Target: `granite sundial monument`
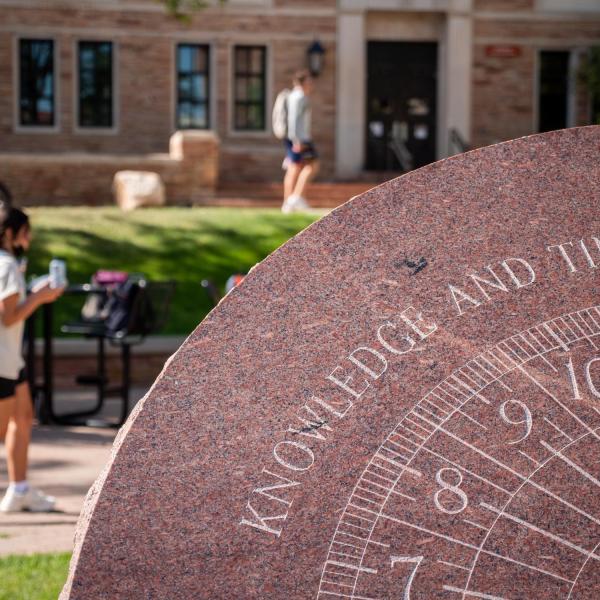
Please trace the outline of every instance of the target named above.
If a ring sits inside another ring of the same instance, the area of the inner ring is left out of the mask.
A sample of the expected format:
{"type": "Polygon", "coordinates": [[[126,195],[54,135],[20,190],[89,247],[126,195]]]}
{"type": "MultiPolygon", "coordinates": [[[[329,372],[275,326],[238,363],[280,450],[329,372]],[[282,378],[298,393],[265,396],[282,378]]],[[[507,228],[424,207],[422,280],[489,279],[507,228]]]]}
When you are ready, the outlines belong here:
{"type": "Polygon", "coordinates": [[[359,600],[470,599],[599,599],[600,593],[600,126],[532,136],[447,159],[392,181],[350,201],[287,243],[257,267],[184,343],[120,433],[110,463],[89,493],[79,524],[70,574],[62,599],[354,599],[359,600]]]}

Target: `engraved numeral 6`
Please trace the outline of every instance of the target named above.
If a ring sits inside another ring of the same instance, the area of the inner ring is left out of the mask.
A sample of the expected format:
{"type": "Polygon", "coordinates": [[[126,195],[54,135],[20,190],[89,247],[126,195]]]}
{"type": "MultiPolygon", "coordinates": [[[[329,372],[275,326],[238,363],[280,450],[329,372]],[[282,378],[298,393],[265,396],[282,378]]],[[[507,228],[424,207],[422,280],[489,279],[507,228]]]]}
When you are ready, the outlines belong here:
{"type": "Polygon", "coordinates": [[[468,505],[468,499],[467,494],[459,487],[462,483],[463,479],[462,473],[457,468],[441,468],[436,474],[436,482],[442,487],[434,495],[434,503],[439,510],[447,514],[457,514],[463,511],[468,505]],[[460,499],[460,506],[451,508],[445,507],[439,498],[444,491],[455,496],[460,499]],[[452,473],[453,477],[457,480],[456,483],[449,482],[443,478],[445,473],[452,473]]]}
{"type": "Polygon", "coordinates": [[[411,557],[391,556],[391,563],[392,569],[396,563],[414,563],[414,567],[408,577],[407,583],[404,589],[404,592],[402,600],[410,600],[411,587],[415,576],[420,564],[424,557],[422,556],[411,557]]]}

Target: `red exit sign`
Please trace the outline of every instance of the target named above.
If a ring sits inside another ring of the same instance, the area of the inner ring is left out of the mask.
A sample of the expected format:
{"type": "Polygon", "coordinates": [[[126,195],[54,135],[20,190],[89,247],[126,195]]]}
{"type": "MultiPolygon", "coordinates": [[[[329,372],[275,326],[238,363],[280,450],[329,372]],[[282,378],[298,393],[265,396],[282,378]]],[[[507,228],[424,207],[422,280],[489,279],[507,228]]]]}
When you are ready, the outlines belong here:
{"type": "Polygon", "coordinates": [[[485,50],[488,57],[505,58],[514,58],[520,56],[522,52],[521,46],[511,45],[488,45],[485,50]]]}

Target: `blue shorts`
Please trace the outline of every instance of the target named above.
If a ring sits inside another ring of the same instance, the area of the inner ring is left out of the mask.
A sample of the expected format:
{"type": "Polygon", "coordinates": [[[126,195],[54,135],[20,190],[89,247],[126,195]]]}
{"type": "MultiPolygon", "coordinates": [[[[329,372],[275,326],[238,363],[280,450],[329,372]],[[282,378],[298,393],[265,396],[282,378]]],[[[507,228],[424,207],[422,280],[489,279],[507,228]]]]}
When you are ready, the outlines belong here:
{"type": "Polygon", "coordinates": [[[300,153],[293,150],[293,142],[285,138],[284,143],[286,150],[286,156],[292,163],[302,163],[318,159],[318,154],[314,145],[312,142],[303,142],[303,149],[300,153]]]}

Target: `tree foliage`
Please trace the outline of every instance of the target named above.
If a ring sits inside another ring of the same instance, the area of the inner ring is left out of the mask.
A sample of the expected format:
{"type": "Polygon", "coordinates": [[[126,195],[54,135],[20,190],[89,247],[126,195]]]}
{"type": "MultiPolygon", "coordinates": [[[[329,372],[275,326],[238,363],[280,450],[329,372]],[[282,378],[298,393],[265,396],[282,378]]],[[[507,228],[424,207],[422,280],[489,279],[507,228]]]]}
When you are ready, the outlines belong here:
{"type": "MultiPolygon", "coordinates": [[[[165,5],[167,12],[174,17],[183,21],[189,21],[192,15],[196,12],[205,8],[211,4],[210,0],[157,0],[165,5]]],[[[220,5],[224,4],[227,0],[218,0],[220,5]]]]}

